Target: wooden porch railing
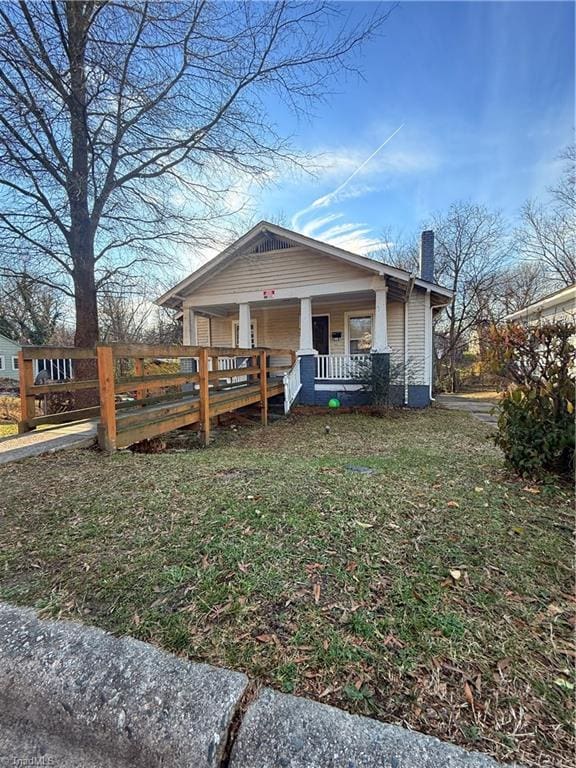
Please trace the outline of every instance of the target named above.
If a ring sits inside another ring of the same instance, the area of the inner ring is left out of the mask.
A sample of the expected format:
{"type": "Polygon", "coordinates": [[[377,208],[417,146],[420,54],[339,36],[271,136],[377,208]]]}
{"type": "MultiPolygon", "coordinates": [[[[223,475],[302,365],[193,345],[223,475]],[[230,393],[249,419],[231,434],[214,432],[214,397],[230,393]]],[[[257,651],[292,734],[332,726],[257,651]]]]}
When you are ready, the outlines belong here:
{"type": "Polygon", "coordinates": [[[252,404],[260,404],[262,423],[268,424],[268,397],[284,392],[282,377],[273,374],[282,374],[293,366],[297,356],[292,350],[257,348],[253,349],[164,345],[101,344],[92,349],[53,347],[24,347],[20,353],[21,433],[42,424],[64,423],[99,416],[98,443],[104,450],[111,451],[183,426],[198,424],[205,443],[209,442],[212,417],[252,404]],[[97,378],[34,384],[33,360],[52,358],[96,361],[97,378]],[[39,395],[55,392],[72,392],[94,388],[98,391],[99,405],[60,413],[35,416],[35,399],[39,395]],[[177,361],[178,371],[151,373],[146,361],[177,361]],[[285,364],[268,365],[270,357],[288,360],[285,364]],[[130,375],[125,374],[125,361],[129,361],[130,375]],[[122,395],[130,398],[121,402],[122,395]]]}

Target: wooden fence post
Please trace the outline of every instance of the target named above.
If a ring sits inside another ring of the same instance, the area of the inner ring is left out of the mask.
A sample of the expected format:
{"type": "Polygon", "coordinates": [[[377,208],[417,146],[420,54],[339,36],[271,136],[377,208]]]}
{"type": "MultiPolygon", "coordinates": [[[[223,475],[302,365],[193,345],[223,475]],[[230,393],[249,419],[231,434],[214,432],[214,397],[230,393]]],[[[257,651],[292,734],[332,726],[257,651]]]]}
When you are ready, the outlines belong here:
{"type": "Polygon", "coordinates": [[[208,348],[200,348],[199,353],[199,387],[200,409],[200,418],[203,435],[204,445],[208,445],[210,438],[210,414],[209,383],[208,348]]]}
{"type": "Polygon", "coordinates": [[[110,453],[116,449],[116,438],[117,434],[116,423],[115,388],[114,362],[113,351],[111,347],[97,345],[97,356],[100,406],[100,423],[98,427],[98,440],[100,448],[110,453]]]}
{"type": "Polygon", "coordinates": [[[20,434],[35,429],[30,425],[29,421],[35,417],[35,396],[29,393],[29,389],[34,383],[33,360],[24,358],[24,353],[21,349],[18,354],[19,366],[20,409],[21,419],[18,425],[18,431],[20,434]]]}
{"type": "Polygon", "coordinates": [[[261,419],[264,426],[268,426],[268,403],[267,356],[266,351],[261,351],[259,357],[260,361],[259,365],[260,369],[260,387],[261,409],[261,419]]]}

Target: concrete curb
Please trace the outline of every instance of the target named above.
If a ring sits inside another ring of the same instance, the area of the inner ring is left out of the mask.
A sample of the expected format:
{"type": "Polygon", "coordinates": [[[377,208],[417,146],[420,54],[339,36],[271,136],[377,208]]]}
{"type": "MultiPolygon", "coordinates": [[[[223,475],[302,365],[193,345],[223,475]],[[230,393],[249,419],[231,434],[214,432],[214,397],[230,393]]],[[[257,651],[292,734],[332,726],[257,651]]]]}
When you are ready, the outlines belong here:
{"type": "Polygon", "coordinates": [[[470,752],[423,735],[363,717],[354,716],[326,705],[264,689],[245,709],[248,680],[245,675],[185,661],[131,638],[117,638],[100,630],[73,623],[40,621],[32,611],[0,603],[0,765],[53,766],[57,768],[119,768],[126,766],[149,768],[379,768],[495,768],[499,765],[486,755],[470,752]]]}

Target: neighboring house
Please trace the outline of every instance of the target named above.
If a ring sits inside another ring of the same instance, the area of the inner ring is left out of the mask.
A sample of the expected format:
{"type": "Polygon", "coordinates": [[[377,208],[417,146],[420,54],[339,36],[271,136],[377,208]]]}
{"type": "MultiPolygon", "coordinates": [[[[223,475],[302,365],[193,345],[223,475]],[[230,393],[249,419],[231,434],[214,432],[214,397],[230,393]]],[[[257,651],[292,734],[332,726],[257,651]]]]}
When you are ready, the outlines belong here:
{"type": "Polygon", "coordinates": [[[301,388],[298,401],[305,404],[326,404],[333,395],[348,403],[361,402],[366,396],[353,371],[360,361],[367,360],[390,366],[395,374],[395,399],[410,406],[423,407],[430,403],[432,380],[432,317],[452,300],[452,292],[434,283],[434,236],[432,231],[422,232],[420,276],[263,221],[226,249],[158,299],[157,304],[182,312],[183,343],[196,346],[289,348],[297,352],[301,388]]]}
{"type": "Polygon", "coordinates": [[[18,343],[0,333],[0,379],[5,378],[16,380],[19,378],[18,363],[18,354],[21,348],[18,343]]]}
{"type": "Polygon", "coordinates": [[[560,289],[529,305],[515,312],[508,315],[504,318],[507,321],[512,321],[533,323],[545,321],[568,320],[574,320],[576,316],[576,283],[567,287],[560,289]]]}
{"type": "MultiPolygon", "coordinates": [[[[18,381],[19,377],[18,354],[22,348],[22,345],[0,334],[0,379],[5,378],[12,379],[18,381]]],[[[46,379],[54,381],[65,380],[73,377],[73,369],[71,360],[45,359],[34,360],[34,374],[36,378],[41,372],[46,371],[44,375],[46,379]]]]}

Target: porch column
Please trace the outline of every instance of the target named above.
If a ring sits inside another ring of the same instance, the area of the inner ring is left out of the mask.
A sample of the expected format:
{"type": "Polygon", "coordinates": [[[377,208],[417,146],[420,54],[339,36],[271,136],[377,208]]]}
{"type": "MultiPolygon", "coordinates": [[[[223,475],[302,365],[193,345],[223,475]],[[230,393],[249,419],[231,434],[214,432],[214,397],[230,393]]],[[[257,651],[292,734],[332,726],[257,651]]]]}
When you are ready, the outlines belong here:
{"type": "Polygon", "coordinates": [[[197,336],[196,315],[193,309],[183,307],[183,345],[196,346],[197,344],[197,336]]]}
{"type": "Polygon", "coordinates": [[[252,347],[251,338],[251,323],[250,306],[248,303],[239,304],[239,348],[249,349],[252,347]]]}
{"type": "Polygon", "coordinates": [[[312,355],[316,355],[317,353],[313,346],[312,304],[311,298],[301,298],[300,303],[300,344],[297,352],[299,356],[312,355]]]}
{"type": "Polygon", "coordinates": [[[390,349],[388,345],[387,314],[387,294],[388,290],[386,286],[375,290],[375,308],[374,323],[372,343],[372,353],[389,353],[390,349]]]}
{"type": "MultiPolygon", "coordinates": [[[[183,344],[187,346],[197,346],[197,333],[196,314],[194,310],[188,307],[183,306],[183,344]]],[[[180,368],[183,373],[196,373],[198,369],[196,358],[180,358],[180,368]]],[[[182,391],[193,391],[194,387],[193,383],[186,383],[182,385],[182,391]]]]}

